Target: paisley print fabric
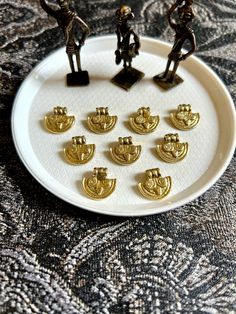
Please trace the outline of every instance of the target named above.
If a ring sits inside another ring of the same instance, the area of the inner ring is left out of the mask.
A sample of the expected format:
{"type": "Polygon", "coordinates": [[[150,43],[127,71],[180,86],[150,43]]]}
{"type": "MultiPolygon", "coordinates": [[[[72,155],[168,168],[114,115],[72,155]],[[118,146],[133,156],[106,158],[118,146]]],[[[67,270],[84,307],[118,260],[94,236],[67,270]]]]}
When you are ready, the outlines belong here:
{"type": "MultiPolygon", "coordinates": [[[[13,100],[20,84],[33,67],[52,51],[64,44],[63,36],[54,19],[47,16],[36,0],[0,0],[0,45],[1,49],[0,68],[0,187],[1,212],[0,217],[0,313],[80,313],[133,313],[137,314],[148,313],[236,313],[236,161],[234,157],[225,173],[217,183],[203,195],[189,204],[170,212],[150,217],[125,219],[92,214],[63,202],[49,193],[31,177],[17,156],[11,136],[10,125],[10,117],[13,100]]],[[[196,17],[193,24],[197,39],[198,47],[196,54],[215,70],[225,83],[235,100],[236,96],[236,4],[234,0],[196,0],[194,6],[196,17]]],[[[150,36],[173,42],[173,33],[167,25],[165,14],[172,1],[152,0],[131,1],[126,1],[133,9],[136,16],[135,30],[141,35],[150,36]]],[[[70,2],[77,12],[92,27],[93,35],[114,33],[114,13],[121,2],[115,0],[85,0],[70,2]]],[[[56,8],[56,1],[49,2],[56,8]]]]}

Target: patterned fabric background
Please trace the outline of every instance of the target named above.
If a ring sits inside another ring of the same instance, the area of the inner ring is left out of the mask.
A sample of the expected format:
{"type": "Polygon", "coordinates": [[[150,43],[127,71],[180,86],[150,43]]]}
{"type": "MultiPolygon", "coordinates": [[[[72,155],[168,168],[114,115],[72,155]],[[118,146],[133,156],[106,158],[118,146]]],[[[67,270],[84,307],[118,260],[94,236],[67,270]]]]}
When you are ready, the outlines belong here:
{"type": "MultiPolygon", "coordinates": [[[[198,199],[183,207],[167,213],[150,217],[125,219],[98,215],[76,208],[56,198],[35,181],[25,168],[17,156],[11,136],[10,123],[11,110],[14,97],[21,83],[33,67],[52,51],[64,45],[63,37],[53,18],[48,18],[36,0],[0,0],[0,44],[1,48],[0,69],[1,76],[0,85],[0,171],[1,227],[0,280],[1,286],[0,313],[137,313],[236,313],[236,161],[234,157],[225,173],[213,187],[198,199]]],[[[193,27],[197,36],[198,50],[196,54],[215,70],[227,85],[235,101],[236,99],[236,5],[235,0],[196,0],[194,6],[196,16],[193,27]]],[[[165,14],[172,1],[168,0],[126,0],[136,14],[136,27],[140,35],[147,35],[173,42],[173,33],[167,25],[165,14]]],[[[93,35],[114,33],[114,13],[120,4],[117,0],[84,0],[70,2],[79,14],[93,28],[93,35]]],[[[56,1],[49,1],[55,6],[56,1]]]]}

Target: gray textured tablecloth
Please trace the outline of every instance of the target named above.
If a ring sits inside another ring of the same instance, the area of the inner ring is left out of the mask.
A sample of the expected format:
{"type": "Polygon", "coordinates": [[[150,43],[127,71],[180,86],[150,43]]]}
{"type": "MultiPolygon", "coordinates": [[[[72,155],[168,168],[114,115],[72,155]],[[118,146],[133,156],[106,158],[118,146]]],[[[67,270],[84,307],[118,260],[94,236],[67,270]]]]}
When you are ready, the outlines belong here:
{"type": "MultiPolygon", "coordinates": [[[[126,219],[97,215],[74,207],[60,200],[48,192],[30,175],[17,156],[11,136],[10,119],[13,100],[20,85],[32,68],[52,51],[64,45],[63,36],[54,19],[47,16],[36,0],[0,0],[0,43],[1,47],[0,70],[0,175],[1,223],[0,280],[1,286],[0,313],[204,313],[236,313],[236,205],[236,162],[234,157],[226,171],[217,183],[203,195],[189,204],[168,213],[148,217],[126,219]]],[[[196,16],[193,26],[197,38],[198,48],[196,55],[200,57],[217,72],[229,89],[234,100],[236,96],[236,0],[197,0],[194,6],[196,16]]],[[[165,14],[172,1],[157,0],[139,1],[130,0],[126,3],[131,5],[136,15],[136,27],[141,35],[146,35],[173,42],[173,33],[167,25],[165,14]]],[[[79,14],[93,28],[93,35],[114,33],[114,13],[121,1],[84,0],[71,2],[79,14]]]]}

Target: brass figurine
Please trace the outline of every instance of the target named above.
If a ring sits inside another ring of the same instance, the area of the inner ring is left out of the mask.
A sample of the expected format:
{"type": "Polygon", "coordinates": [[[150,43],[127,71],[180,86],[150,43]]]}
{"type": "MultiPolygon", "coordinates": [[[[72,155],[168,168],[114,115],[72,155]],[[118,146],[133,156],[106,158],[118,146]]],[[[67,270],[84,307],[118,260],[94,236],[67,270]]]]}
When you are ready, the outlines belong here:
{"type": "Polygon", "coordinates": [[[158,200],[162,199],[168,195],[171,189],[172,181],[170,176],[166,177],[161,177],[160,170],[159,168],[155,168],[157,169],[152,169],[146,170],[146,180],[143,182],[138,184],[139,190],[142,195],[146,198],[153,200],[158,200]]]}
{"type": "Polygon", "coordinates": [[[141,145],[133,145],[132,141],[132,137],[119,137],[118,141],[119,141],[117,145],[114,147],[109,149],[113,160],[118,163],[122,165],[128,165],[133,163],[139,159],[141,152],[141,145]]]}
{"type": "Polygon", "coordinates": [[[107,179],[107,168],[94,168],[93,175],[89,177],[84,177],[82,182],[83,188],[87,196],[94,200],[104,199],[113,193],[116,187],[116,179],[107,179]]]}
{"type": "Polygon", "coordinates": [[[87,71],[82,71],[81,66],[81,62],[80,55],[81,49],[84,44],[86,39],[90,33],[90,30],[87,24],[74,12],[69,8],[69,4],[70,0],[57,0],[57,2],[60,7],[58,10],[54,10],[48,5],[46,0],[40,0],[40,3],[43,9],[50,15],[56,19],[58,24],[62,30],[64,34],[66,43],[66,52],[68,57],[71,70],[71,73],[67,74],[67,86],[84,85],[89,85],[89,77],[87,71]],[[77,44],[76,31],[77,24],[82,31],[81,37],[79,38],[77,44]],[[74,54],[75,55],[78,71],[75,70],[73,58],[74,54]]]}
{"type": "Polygon", "coordinates": [[[164,137],[164,142],[161,142],[163,143],[157,145],[157,152],[159,157],[164,161],[170,163],[174,163],[183,160],[186,155],[188,151],[188,143],[180,143],[178,134],[166,134],[164,137]]]}
{"type": "Polygon", "coordinates": [[[153,116],[152,117],[151,112],[149,107],[143,107],[139,108],[136,115],[135,116],[130,118],[130,123],[133,130],[138,133],[143,135],[146,134],[153,132],[157,127],[159,123],[159,116],[153,116]]]}
{"type": "Polygon", "coordinates": [[[108,107],[98,107],[100,108],[96,108],[96,113],[92,115],[88,116],[87,121],[89,128],[89,129],[95,133],[102,134],[110,131],[114,128],[117,121],[117,116],[110,116],[108,111],[108,107]]]}
{"type": "Polygon", "coordinates": [[[116,28],[117,40],[117,50],[115,51],[116,61],[117,66],[123,60],[123,68],[111,81],[116,85],[128,91],[134,84],[143,78],[144,74],[138,70],[132,67],[132,59],[139,54],[140,44],[140,40],[138,35],[134,31],[128,23],[130,20],[134,19],[134,14],[129,6],[121,5],[119,9],[116,12],[116,16],[117,24],[116,28]],[[132,37],[133,37],[133,41],[131,42],[132,37]]]}
{"type": "Polygon", "coordinates": [[[68,162],[74,165],[78,165],[87,163],[88,162],[93,158],[95,151],[95,144],[86,144],[86,138],[83,136],[75,136],[77,137],[72,137],[72,142],[69,146],[64,149],[64,154],[68,162]]]}
{"type": "Polygon", "coordinates": [[[175,31],[175,41],[171,51],[168,57],[166,68],[164,72],[160,74],[155,76],[153,79],[158,85],[164,89],[169,89],[184,81],[176,73],[180,62],[188,58],[195,51],[196,47],[196,43],[195,36],[193,30],[189,27],[189,23],[194,19],[194,13],[191,6],[193,4],[193,0],[177,0],[171,7],[168,11],[167,15],[169,24],[171,28],[175,31]],[[190,43],[191,47],[187,53],[182,53],[182,48],[186,41],[190,43]],[[179,21],[177,22],[172,18],[174,13],[177,8],[177,12],[179,21]],[[172,62],[173,62],[173,67],[172,71],[169,70],[172,62]]]}
{"type": "Polygon", "coordinates": [[[47,129],[49,131],[56,134],[58,133],[62,133],[70,129],[74,123],[75,121],[75,117],[73,116],[67,116],[67,109],[66,107],[62,107],[58,106],[56,107],[55,107],[52,114],[45,116],[44,122],[47,129]]]}
{"type": "Polygon", "coordinates": [[[198,123],[200,119],[200,114],[198,113],[194,113],[193,114],[192,109],[190,104],[182,104],[178,106],[178,110],[175,112],[170,114],[170,119],[173,125],[177,128],[181,130],[189,130],[195,127],[198,123]]]}

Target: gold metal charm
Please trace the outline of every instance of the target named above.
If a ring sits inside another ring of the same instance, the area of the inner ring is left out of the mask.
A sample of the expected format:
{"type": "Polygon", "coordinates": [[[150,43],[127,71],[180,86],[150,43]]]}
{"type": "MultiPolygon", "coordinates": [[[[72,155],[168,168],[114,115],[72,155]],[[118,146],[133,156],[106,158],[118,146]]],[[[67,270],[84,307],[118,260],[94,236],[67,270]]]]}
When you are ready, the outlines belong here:
{"type": "Polygon", "coordinates": [[[114,161],[122,165],[128,165],[134,163],[140,157],[141,151],[141,145],[136,145],[138,146],[133,145],[132,141],[132,137],[119,137],[118,140],[118,144],[114,147],[109,149],[112,157],[114,161]]]}
{"type": "Polygon", "coordinates": [[[116,179],[107,179],[107,168],[94,168],[93,175],[89,177],[84,177],[82,182],[85,193],[91,198],[95,200],[105,198],[112,194],[116,187],[116,179]]]}
{"type": "Polygon", "coordinates": [[[142,107],[138,109],[136,116],[130,118],[130,123],[133,130],[138,133],[144,135],[142,134],[147,134],[152,132],[155,130],[159,123],[159,116],[151,116],[151,112],[149,107],[142,107]]]}
{"type": "Polygon", "coordinates": [[[96,114],[90,115],[92,116],[88,116],[87,122],[88,122],[89,129],[94,132],[99,134],[101,133],[105,133],[111,131],[114,127],[117,121],[117,116],[110,116],[108,112],[108,107],[98,107],[100,108],[96,108],[96,114]]]}
{"type": "Polygon", "coordinates": [[[161,177],[160,171],[159,168],[155,168],[157,169],[152,169],[146,170],[146,180],[143,182],[138,184],[139,190],[142,195],[147,198],[153,200],[159,200],[163,198],[169,194],[171,187],[172,183],[171,178],[170,176],[166,177],[161,177]]]}
{"type": "Polygon", "coordinates": [[[170,115],[170,119],[173,125],[177,128],[181,130],[189,130],[195,127],[198,123],[200,119],[200,114],[198,113],[192,113],[191,105],[189,104],[182,104],[178,106],[178,110],[174,113],[171,113],[170,115]]]}
{"type": "Polygon", "coordinates": [[[72,143],[68,147],[64,149],[64,153],[67,161],[72,164],[76,165],[80,164],[84,164],[91,160],[94,155],[95,149],[95,144],[86,144],[86,138],[83,136],[75,136],[77,137],[72,137],[72,143]]]}
{"type": "Polygon", "coordinates": [[[157,146],[157,152],[160,158],[166,162],[171,163],[173,163],[182,160],[186,155],[188,151],[188,143],[180,143],[178,134],[166,134],[164,138],[164,142],[158,145],[157,146]]]}
{"type": "Polygon", "coordinates": [[[48,131],[52,132],[53,133],[62,133],[66,131],[71,128],[75,121],[75,117],[73,116],[67,116],[67,108],[65,107],[61,107],[57,106],[59,107],[54,107],[53,114],[51,114],[47,116],[45,116],[45,125],[48,131]]]}

